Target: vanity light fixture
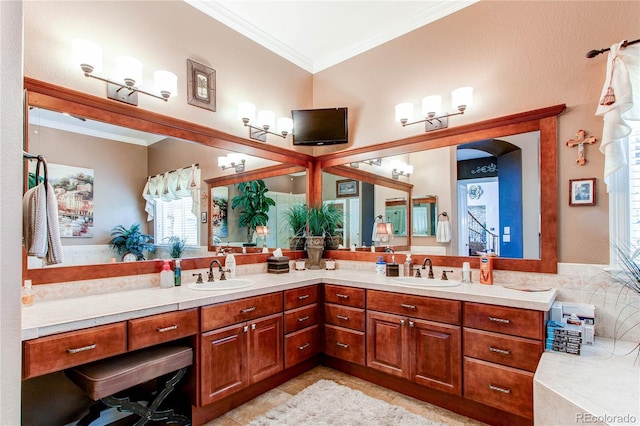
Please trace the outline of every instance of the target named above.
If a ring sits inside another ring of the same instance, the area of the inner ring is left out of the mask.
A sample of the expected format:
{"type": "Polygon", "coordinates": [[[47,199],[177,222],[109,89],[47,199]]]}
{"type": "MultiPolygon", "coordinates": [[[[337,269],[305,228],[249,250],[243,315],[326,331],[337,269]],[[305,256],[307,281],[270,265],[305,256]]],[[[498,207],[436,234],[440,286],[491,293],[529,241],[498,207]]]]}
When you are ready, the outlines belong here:
{"type": "Polygon", "coordinates": [[[218,166],[223,170],[230,168],[234,168],[236,172],[244,172],[245,168],[246,159],[244,155],[239,153],[231,153],[226,156],[218,157],[218,166]]]}
{"type": "Polygon", "coordinates": [[[409,176],[413,173],[414,169],[415,168],[411,165],[404,163],[396,163],[391,167],[393,167],[392,172],[392,178],[396,180],[398,180],[400,176],[409,176]]]}
{"type": "Polygon", "coordinates": [[[177,94],[177,76],[172,72],[161,70],[154,72],[154,86],[159,95],[143,90],[136,86],[142,84],[142,72],[143,66],[141,62],[135,58],[128,56],[120,56],[116,58],[116,79],[111,79],[99,76],[93,72],[100,72],[102,68],[102,49],[97,44],[84,40],[76,39],[71,42],[75,62],[79,64],[86,77],[94,78],[107,83],[107,98],[138,106],[138,92],[152,97],[166,101],[177,94]]]}
{"type": "Polygon", "coordinates": [[[275,116],[274,112],[266,110],[259,111],[257,120],[260,127],[250,124],[251,120],[255,120],[255,113],[256,109],[255,105],[247,102],[240,102],[238,109],[238,115],[245,127],[249,127],[249,138],[263,142],[266,142],[266,135],[269,134],[284,138],[293,131],[293,122],[291,118],[285,117],[278,118],[277,123],[277,129],[279,133],[272,132],[268,129],[274,127],[275,116]]]}
{"type": "Polygon", "coordinates": [[[257,236],[262,238],[270,235],[270,231],[269,226],[265,226],[267,225],[263,226],[256,226],[256,232],[257,236]]]}
{"type": "Polygon", "coordinates": [[[375,159],[360,161],[362,162],[354,162],[350,163],[350,166],[354,168],[359,168],[359,164],[362,163],[368,164],[372,166],[381,166],[382,160],[381,158],[375,158],[375,159]]]}
{"type": "Polygon", "coordinates": [[[436,130],[448,127],[448,117],[456,115],[462,115],[468,107],[472,106],[473,100],[473,87],[462,87],[452,91],[452,108],[457,109],[457,113],[448,113],[442,114],[441,104],[442,100],[440,96],[434,95],[423,98],[422,103],[422,114],[426,119],[416,121],[412,121],[414,108],[412,103],[401,103],[395,106],[395,113],[396,121],[399,121],[403,127],[419,123],[425,123],[425,132],[436,130]]]}

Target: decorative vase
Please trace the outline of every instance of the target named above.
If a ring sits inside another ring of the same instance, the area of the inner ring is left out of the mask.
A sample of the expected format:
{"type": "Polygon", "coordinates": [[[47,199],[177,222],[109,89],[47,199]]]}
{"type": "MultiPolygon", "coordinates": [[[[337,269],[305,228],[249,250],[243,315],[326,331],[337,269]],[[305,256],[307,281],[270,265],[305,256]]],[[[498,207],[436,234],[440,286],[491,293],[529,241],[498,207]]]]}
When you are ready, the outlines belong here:
{"type": "Polygon", "coordinates": [[[290,237],[289,242],[289,246],[291,250],[304,250],[305,244],[305,237],[303,236],[293,236],[295,237],[290,237]]]}
{"type": "Polygon", "coordinates": [[[321,269],[320,264],[320,260],[322,256],[324,249],[325,238],[322,236],[312,236],[306,238],[306,249],[309,260],[309,270],[316,270],[321,269]]]}

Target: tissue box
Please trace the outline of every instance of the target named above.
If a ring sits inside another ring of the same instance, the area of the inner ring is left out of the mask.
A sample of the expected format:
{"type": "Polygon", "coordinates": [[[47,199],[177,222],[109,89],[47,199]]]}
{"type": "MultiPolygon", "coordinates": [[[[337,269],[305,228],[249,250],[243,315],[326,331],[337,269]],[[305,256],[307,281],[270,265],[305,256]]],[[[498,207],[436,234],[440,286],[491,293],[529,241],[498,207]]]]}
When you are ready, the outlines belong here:
{"type": "Polygon", "coordinates": [[[289,257],[285,256],[271,256],[267,258],[268,267],[267,272],[270,273],[288,273],[290,269],[289,264],[289,257]]]}

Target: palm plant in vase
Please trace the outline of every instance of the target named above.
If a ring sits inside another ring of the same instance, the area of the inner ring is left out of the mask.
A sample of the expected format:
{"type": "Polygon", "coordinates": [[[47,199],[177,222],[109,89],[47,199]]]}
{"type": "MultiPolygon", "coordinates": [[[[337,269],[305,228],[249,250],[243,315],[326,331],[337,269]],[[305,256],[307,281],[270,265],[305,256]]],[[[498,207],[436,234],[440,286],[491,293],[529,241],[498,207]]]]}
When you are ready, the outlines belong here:
{"type": "MultiPolygon", "coordinates": [[[[618,255],[621,269],[612,274],[613,281],[622,286],[617,297],[619,301],[624,298],[627,302],[622,308],[618,314],[616,321],[614,336],[617,339],[625,340],[626,335],[633,332],[637,332],[640,327],[640,250],[626,246],[622,246],[615,245],[614,248],[618,255]]],[[[640,349],[640,341],[636,342],[635,349],[640,349]]]]}
{"type": "Polygon", "coordinates": [[[172,259],[176,259],[181,258],[183,254],[185,247],[186,243],[186,239],[183,239],[177,236],[168,237],[169,249],[169,253],[172,259]]]}
{"type": "Polygon", "coordinates": [[[333,204],[321,204],[308,208],[307,217],[308,233],[306,239],[306,248],[309,259],[309,269],[320,269],[320,259],[324,250],[326,237],[331,235],[331,231],[336,229],[337,225],[342,219],[342,215],[333,204]]]}
{"type": "Polygon", "coordinates": [[[231,206],[233,210],[240,209],[238,220],[238,227],[247,227],[247,241],[250,243],[253,239],[253,235],[257,226],[266,226],[269,218],[268,213],[271,206],[275,206],[275,201],[265,194],[269,191],[262,179],[245,182],[241,182],[237,186],[239,194],[233,197],[231,206]]]}
{"type": "Polygon", "coordinates": [[[140,232],[140,224],[134,224],[128,229],[122,225],[118,225],[110,230],[111,239],[109,243],[110,247],[116,250],[118,255],[122,256],[123,260],[145,260],[144,251],[146,250],[151,253],[155,251],[155,247],[153,243],[153,236],[140,232]]]}
{"type": "Polygon", "coordinates": [[[291,250],[304,250],[305,242],[305,235],[307,219],[307,206],[303,203],[298,203],[290,206],[290,208],[284,213],[284,217],[288,230],[290,236],[289,241],[289,246],[291,250]]]}

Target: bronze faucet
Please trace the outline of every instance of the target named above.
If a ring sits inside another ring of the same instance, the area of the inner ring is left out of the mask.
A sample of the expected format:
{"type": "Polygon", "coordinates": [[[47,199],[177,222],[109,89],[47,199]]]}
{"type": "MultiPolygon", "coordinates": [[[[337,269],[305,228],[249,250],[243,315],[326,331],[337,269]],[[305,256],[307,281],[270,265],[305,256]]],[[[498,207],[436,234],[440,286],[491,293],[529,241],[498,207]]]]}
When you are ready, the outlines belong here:
{"type": "Polygon", "coordinates": [[[429,279],[434,279],[434,275],[433,271],[432,262],[430,258],[426,257],[423,262],[422,265],[422,269],[426,269],[426,266],[425,266],[427,262],[429,263],[428,278],[429,279]]]}

